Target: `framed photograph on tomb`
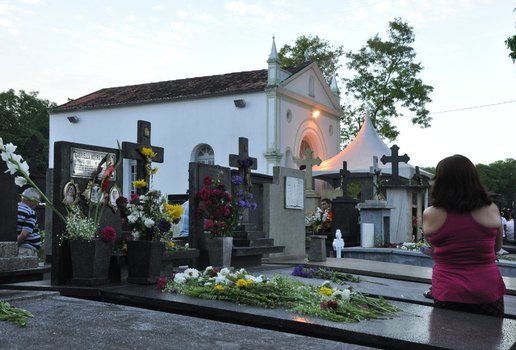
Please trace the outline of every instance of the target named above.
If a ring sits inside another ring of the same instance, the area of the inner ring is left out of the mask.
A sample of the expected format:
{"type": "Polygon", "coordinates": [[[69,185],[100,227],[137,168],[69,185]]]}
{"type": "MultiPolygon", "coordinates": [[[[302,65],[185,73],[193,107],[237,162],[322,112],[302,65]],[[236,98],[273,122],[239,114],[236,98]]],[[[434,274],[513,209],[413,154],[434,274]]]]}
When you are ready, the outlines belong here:
{"type": "Polygon", "coordinates": [[[115,184],[116,185],[113,185],[109,191],[108,202],[108,207],[109,205],[114,212],[115,212],[119,209],[118,208],[116,201],[120,196],[121,191],[119,187],[115,184]]]}
{"type": "Polygon", "coordinates": [[[91,181],[89,181],[87,186],[85,190],[82,194],[88,204],[104,204],[107,196],[105,193],[102,193],[100,185],[91,181]]]}
{"type": "Polygon", "coordinates": [[[78,184],[74,183],[73,179],[72,181],[67,182],[63,188],[63,196],[62,203],[67,206],[71,206],[75,205],[79,202],[80,196],[80,190],[78,184]]]}
{"type": "Polygon", "coordinates": [[[304,180],[301,178],[290,177],[286,176],[285,179],[285,209],[295,209],[300,210],[304,209],[304,180]]]}

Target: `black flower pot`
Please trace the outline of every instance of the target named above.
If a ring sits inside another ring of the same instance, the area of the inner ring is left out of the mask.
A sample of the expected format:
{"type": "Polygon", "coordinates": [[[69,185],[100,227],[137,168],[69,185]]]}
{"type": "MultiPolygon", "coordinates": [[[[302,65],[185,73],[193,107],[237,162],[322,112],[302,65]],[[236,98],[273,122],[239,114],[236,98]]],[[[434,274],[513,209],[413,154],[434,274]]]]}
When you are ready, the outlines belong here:
{"type": "Polygon", "coordinates": [[[160,276],[164,249],[163,243],[155,241],[146,241],[141,240],[137,241],[127,241],[127,252],[128,274],[127,282],[137,284],[155,284],[160,276]]]}
{"type": "Polygon", "coordinates": [[[75,285],[89,286],[105,284],[108,283],[109,266],[112,252],[112,244],[98,239],[93,241],[79,240],[70,240],[69,243],[71,256],[73,277],[71,283],[75,285]]]}

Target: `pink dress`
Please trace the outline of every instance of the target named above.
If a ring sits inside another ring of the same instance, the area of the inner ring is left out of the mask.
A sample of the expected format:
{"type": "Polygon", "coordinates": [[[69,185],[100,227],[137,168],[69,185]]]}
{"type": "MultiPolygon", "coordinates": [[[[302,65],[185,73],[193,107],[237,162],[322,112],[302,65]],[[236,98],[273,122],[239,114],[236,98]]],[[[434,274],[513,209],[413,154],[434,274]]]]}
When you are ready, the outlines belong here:
{"type": "Polygon", "coordinates": [[[494,249],[498,229],[485,227],[474,220],[470,213],[462,214],[447,212],[447,217],[443,226],[436,232],[427,238],[434,248],[433,255],[435,262],[432,275],[432,296],[439,301],[455,302],[473,304],[483,304],[495,302],[505,294],[505,285],[496,262],[496,257],[494,249]]]}

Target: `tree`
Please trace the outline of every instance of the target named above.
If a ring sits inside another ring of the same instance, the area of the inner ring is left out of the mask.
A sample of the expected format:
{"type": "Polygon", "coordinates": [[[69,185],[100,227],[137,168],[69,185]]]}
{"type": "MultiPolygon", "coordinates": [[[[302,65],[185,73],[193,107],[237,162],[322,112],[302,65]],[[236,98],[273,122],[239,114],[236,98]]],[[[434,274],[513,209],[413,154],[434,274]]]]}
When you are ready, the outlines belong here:
{"type": "Polygon", "coordinates": [[[48,110],[58,105],[52,102],[38,98],[38,92],[31,92],[27,93],[23,90],[20,90],[18,95],[14,90],[10,90],[0,93],[0,135],[4,143],[12,143],[18,146],[17,153],[21,155],[26,159],[31,155],[28,143],[33,135],[43,147],[37,154],[36,167],[41,170],[45,169],[48,165],[48,160],[49,116],[48,110]]]}
{"type": "MultiPolygon", "coordinates": [[[[510,52],[508,56],[512,59],[513,63],[516,61],[516,35],[515,35],[508,37],[505,41],[505,43],[510,52]]],[[[515,12],[516,12],[516,8],[512,11],[515,12]]]]}
{"type": "Polygon", "coordinates": [[[339,62],[340,57],[344,54],[343,46],[339,46],[335,47],[329,44],[329,42],[316,36],[315,37],[309,36],[301,36],[296,39],[294,46],[285,45],[279,50],[278,55],[280,65],[284,68],[295,67],[307,61],[306,56],[309,60],[317,63],[327,81],[329,82],[336,71],[342,66],[339,62]]]}
{"type": "Polygon", "coordinates": [[[433,90],[433,86],[425,85],[417,75],[423,70],[421,63],[414,63],[416,54],[414,49],[410,46],[415,40],[413,28],[399,18],[395,18],[389,25],[388,34],[389,40],[383,41],[378,34],[368,40],[366,45],[356,53],[349,51],[345,55],[348,60],[346,66],[351,70],[356,72],[355,77],[343,79],[346,89],[345,93],[347,100],[343,107],[343,118],[341,135],[344,143],[348,143],[360,128],[364,114],[368,112],[375,127],[381,136],[390,140],[395,140],[399,133],[397,129],[391,122],[392,118],[404,116],[405,112],[410,112],[412,123],[425,128],[430,126],[431,118],[425,104],[431,101],[429,95],[433,90]]]}
{"type": "Polygon", "coordinates": [[[501,204],[502,208],[512,208],[514,199],[516,195],[516,182],[513,181],[516,176],[516,160],[512,159],[507,159],[504,161],[497,161],[488,165],[481,164],[477,164],[476,167],[483,183],[489,192],[496,193],[501,195],[501,204]]]}

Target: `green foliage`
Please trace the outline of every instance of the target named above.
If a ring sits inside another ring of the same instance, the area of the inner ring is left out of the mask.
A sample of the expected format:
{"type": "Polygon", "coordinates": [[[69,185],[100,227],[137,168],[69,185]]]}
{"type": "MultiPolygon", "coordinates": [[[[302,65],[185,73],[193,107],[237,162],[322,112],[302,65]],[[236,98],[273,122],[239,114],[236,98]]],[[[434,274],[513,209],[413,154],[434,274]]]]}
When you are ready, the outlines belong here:
{"type": "Polygon", "coordinates": [[[47,168],[48,160],[49,116],[48,110],[56,106],[56,104],[47,100],[38,99],[38,92],[31,92],[27,93],[21,89],[17,95],[13,89],[0,93],[0,135],[5,143],[11,142],[18,146],[18,152],[24,159],[28,159],[31,154],[28,143],[33,135],[36,139],[43,147],[35,153],[37,157],[36,162],[36,166],[39,170],[43,170],[47,168]]]}
{"type": "Polygon", "coordinates": [[[414,62],[416,55],[415,51],[411,46],[415,39],[412,27],[398,17],[389,24],[388,34],[389,40],[382,40],[378,34],[368,40],[366,45],[355,53],[350,51],[345,55],[348,60],[347,67],[357,73],[352,79],[343,79],[346,87],[345,93],[347,101],[343,107],[342,131],[341,135],[344,143],[348,143],[360,128],[365,113],[369,112],[371,120],[381,136],[394,141],[400,132],[391,122],[392,118],[403,116],[408,112],[412,115],[411,122],[425,128],[430,126],[431,118],[428,111],[425,107],[426,103],[431,102],[429,95],[433,90],[433,86],[425,85],[418,75],[423,69],[423,65],[414,62]]]}
{"type": "Polygon", "coordinates": [[[313,37],[311,36],[301,36],[297,38],[293,46],[285,45],[279,50],[278,57],[283,68],[295,67],[305,62],[305,52],[309,59],[309,60],[317,63],[327,81],[330,81],[334,73],[342,66],[339,62],[339,58],[343,55],[343,46],[339,46],[335,47],[330,45],[328,41],[321,39],[317,36],[313,37]]]}
{"type": "MultiPolygon", "coordinates": [[[[516,35],[515,35],[508,37],[505,41],[505,43],[509,51],[510,51],[509,56],[512,59],[513,63],[516,62],[516,35]]],[[[512,11],[516,12],[516,8],[512,11]]]]}
{"type": "Polygon", "coordinates": [[[34,316],[28,311],[20,308],[13,307],[7,302],[0,301],[0,321],[5,321],[12,322],[21,327],[26,327],[27,323],[27,319],[34,316]]]}
{"type": "Polygon", "coordinates": [[[497,161],[488,165],[480,164],[476,165],[477,170],[484,185],[489,192],[497,193],[501,195],[501,204],[502,208],[506,208],[513,207],[513,202],[516,195],[516,183],[514,180],[516,177],[516,160],[510,158],[503,161],[497,161]]]}

